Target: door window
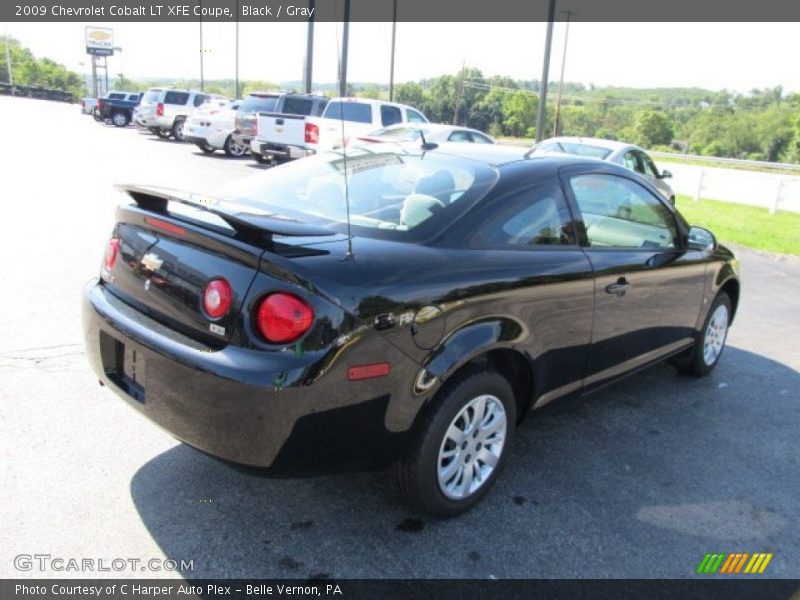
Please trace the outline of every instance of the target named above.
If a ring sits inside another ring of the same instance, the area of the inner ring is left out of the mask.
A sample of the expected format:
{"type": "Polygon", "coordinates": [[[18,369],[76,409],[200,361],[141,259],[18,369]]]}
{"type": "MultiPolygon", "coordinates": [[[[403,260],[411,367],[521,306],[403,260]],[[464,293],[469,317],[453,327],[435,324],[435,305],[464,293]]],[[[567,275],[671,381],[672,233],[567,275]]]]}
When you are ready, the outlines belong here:
{"type": "Polygon", "coordinates": [[[381,105],[380,111],[382,124],[384,127],[396,124],[402,122],[402,115],[400,109],[396,107],[387,105],[381,105]]]}
{"type": "Polygon", "coordinates": [[[588,243],[592,247],[641,248],[676,248],[677,232],[674,215],[659,199],[638,183],[624,177],[602,174],[586,174],[572,177],[570,181],[571,188],[584,222],[588,243]]]}
{"type": "Polygon", "coordinates": [[[427,123],[427,120],[422,114],[415,110],[408,108],[406,110],[406,114],[408,122],[419,123],[427,123]]]}
{"type": "Polygon", "coordinates": [[[534,187],[517,194],[512,198],[503,201],[500,210],[494,211],[486,222],[475,232],[470,241],[470,246],[482,248],[527,248],[535,246],[568,245],[574,244],[571,216],[558,184],[553,182],[534,187]]]}

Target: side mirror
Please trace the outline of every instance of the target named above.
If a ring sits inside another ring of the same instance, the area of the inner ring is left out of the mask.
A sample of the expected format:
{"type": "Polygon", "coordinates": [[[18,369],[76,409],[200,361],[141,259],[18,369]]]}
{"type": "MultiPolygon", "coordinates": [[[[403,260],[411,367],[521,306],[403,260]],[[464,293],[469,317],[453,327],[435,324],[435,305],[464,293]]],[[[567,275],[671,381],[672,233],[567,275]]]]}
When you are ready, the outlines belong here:
{"type": "Polygon", "coordinates": [[[689,231],[686,241],[687,248],[691,250],[708,251],[716,249],[717,243],[715,236],[708,230],[701,227],[692,226],[689,231]]]}
{"type": "Polygon", "coordinates": [[[671,172],[667,170],[662,170],[660,177],[662,179],[672,178],[673,176],[671,172]]]}

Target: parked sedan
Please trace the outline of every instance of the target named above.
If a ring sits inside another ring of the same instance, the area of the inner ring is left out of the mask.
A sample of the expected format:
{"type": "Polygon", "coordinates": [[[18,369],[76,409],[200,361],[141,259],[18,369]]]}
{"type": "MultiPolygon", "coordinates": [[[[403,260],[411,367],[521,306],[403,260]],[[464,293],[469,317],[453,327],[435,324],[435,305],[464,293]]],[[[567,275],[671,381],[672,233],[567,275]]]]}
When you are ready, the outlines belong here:
{"type": "Polygon", "coordinates": [[[217,102],[207,103],[194,111],[186,124],[185,133],[185,140],[194,143],[204,152],[209,154],[222,149],[227,156],[240,157],[248,152],[248,147],[236,141],[232,135],[235,128],[235,120],[237,112],[242,102],[238,100],[221,105],[217,102]]]}
{"type": "Polygon", "coordinates": [[[737,260],[708,230],[690,226],[650,183],[619,165],[560,154],[524,159],[521,149],[488,145],[442,143],[436,149],[383,144],[324,153],[236,181],[216,193],[199,195],[143,186],[123,186],[128,201],[119,207],[99,276],[85,288],[83,311],[87,356],[99,380],[139,412],[191,446],[230,461],[297,473],[333,464],[394,461],[399,493],[415,508],[442,518],[470,509],[487,494],[509,456],[515,429],[527,412],[567,395],[588,392],[666,358],[688,373],[705,376],[718,364],[740,298],[737,260]]]}
{"type": "Polygon", "coordinates": [[[673,189],[663,180],[673,177],[667,169],[660,172],[652,160],[643,149],[632,144],[610,140],[595,138],[567,137],[554,137],[543,141],[533,146],[532,153],[557,152],[601,159],[624,166],[644,177],[674,206],[675,196],[673,189]]]}
{"type": "Polygon", "coordinates": [[[458,126],[442,124],[422,123],[415,124],[411,123],[403,123],[379,129],[369,134],[357,137],[357,143],[366,143],[389,142],[399,143],[416,141],[423,137],[427,143],[453,142],[489,144],[494,144],[495,140],[486,134],[474,129],[458,126]]]}

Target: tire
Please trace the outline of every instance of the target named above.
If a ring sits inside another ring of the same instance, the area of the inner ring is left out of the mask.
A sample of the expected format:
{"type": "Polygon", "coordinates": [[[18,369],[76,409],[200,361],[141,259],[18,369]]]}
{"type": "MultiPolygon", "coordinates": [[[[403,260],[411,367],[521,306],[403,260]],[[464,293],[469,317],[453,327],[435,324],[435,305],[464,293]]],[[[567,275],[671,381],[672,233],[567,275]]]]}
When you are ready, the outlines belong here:
{"type": "Polygon", "coordinates": [[[171,132],[169,130],[165,131],[164,130],[156,129],[155,132],[158,137],[162,139],[167,139],[171,136],[171,132]]]}
{"type": "Polygon", "coordinates": [[[126,113],[117,111],[111,114],[111,120],[112,124],[116,127],[125,127],[129,124],[130,120],[126,113]]]}
{"type": "Polygon", "coordinates": [[[195,144],[206,154],[211,154],[215,152],[215,149],[206,142],[199,142],[195,144]]]}
{"type": "Polygon", "coordinates": [[[730,297],[723,292],[716,297],[709,310],[702,329],[698,335],[695,345],[690,349],[674,358],[672,362],[681,372],[698,377],[704,376],[711,372],[717,364],[724,349],[732,312],[730,297]]]}
{"type": "Polygon", "coordinates": [[[270,161],[263,155],[257,153],[251,152],[251,156],[260,164],[267,164],[272,161],[270,161]]]}
{"type": "Polygon", "coordinates": [[[92,115],[95,121],[102,122],[103,120],[99,111],[96,107],[92,109],[92,115]]]}
{"type": "Polygon", "coordinates": [[[183,118],[177,118],[174,123],[171,129],[171,133],[175,140],[181,142],[185,141],[184,131],[185,119],[183,118]]]}
{"type": "Polygon", "coordinates": [[[248,149],[246,145],[237,143],[230,134],[225,141],[223,149],[226,155],[230,157],[239,157],[243,156],[247,153],[248,149]]]}
{"type": "Polygon", "coordinates": [[[469,368],[458,374],[442,388],[416,431],[407,455],[394,466],[394,476],[401,498],[416,510],[440,518],[449,518],[467,511],[483,499],[490,490],[505,463],[513,437],[516,420],[516,404],[511,386],[505,378],[495,371],[469,368]]]}

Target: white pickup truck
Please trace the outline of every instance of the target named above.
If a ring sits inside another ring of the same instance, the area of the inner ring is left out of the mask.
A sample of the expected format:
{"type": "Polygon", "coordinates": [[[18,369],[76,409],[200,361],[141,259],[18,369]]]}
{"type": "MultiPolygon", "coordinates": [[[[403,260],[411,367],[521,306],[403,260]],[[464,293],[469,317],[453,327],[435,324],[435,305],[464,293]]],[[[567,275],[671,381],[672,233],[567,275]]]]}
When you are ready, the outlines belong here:
{"type": "Polygon", "coordinates": [[[257,133],[250,143],[251,154],[259,162],[299,158],[322,151],[345,147],[350,139],[367,134],[379,128],[399,123],[428,123],[427,118],[419,111],[409,106],[379,100],[360,98],[333,98],[327,104],[320,117],[293,114],[261,112],[257,114],[257,133]]]}

